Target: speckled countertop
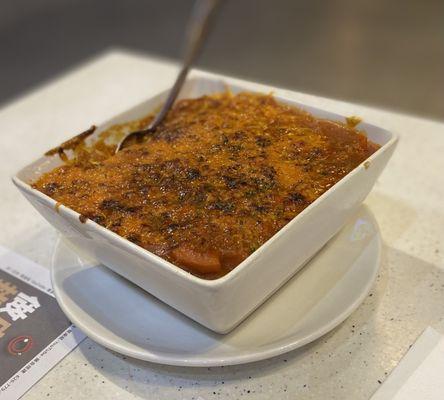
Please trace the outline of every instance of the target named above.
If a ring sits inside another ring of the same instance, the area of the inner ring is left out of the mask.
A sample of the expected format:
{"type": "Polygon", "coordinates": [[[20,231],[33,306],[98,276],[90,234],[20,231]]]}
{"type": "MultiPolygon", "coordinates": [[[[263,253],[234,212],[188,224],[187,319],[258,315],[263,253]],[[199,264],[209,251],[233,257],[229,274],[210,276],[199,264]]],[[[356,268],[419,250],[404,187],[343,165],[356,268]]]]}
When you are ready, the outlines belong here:
{"type": "MultiPolygon", "coordinates": [[[[397,132],[401,140],[393,158],[366,202],[378,219],[384,240],[382,264],[377,282],[368,298],[343,324],[316,342],[288,354],[265,361],[242,366],[198,369],[161,366],[127,358],[109,351],[87,339],[51,371],[23,397],[27,400],[50,398],[63,399],[209,399],[223,398],[244,399],[368,399],[399,361],[411,344],[428,325],[444,333],[444,123],[436,122],[304,94],[299,95],[301,102],[347,115],[360,115],[367,121],[397,132]]],[[[9,179],[18,169],[37,157],[54,144],[94,123],[99,123],[143,100],[152,93],[167,88],[174,77],[175,66],[160,60],[118,51],[103,55],[7,106],[0,110],[0,154],[1,220],[0,243],[49,268],[57,234],[31,207],[13,186],[9,179]]]]}

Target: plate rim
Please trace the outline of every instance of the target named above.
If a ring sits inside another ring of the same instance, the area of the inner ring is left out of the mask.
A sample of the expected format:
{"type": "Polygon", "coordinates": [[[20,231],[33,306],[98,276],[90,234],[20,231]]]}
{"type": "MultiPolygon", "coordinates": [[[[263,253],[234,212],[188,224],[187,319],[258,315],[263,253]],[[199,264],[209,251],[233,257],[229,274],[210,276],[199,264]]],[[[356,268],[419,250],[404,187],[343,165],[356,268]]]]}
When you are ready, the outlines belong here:
{"type": "MultiPolygon", "coordinates": [[[[63,298],[64,291],[60,289],[56,277],[56,270],[55,266],[58,249],[61,245],[70,247],[60,234],[53,248],[53,253],[51,259],[51,268],[50,275],[55,297],[62,310],[72,322],[76,326],[94,341],[107,348],[119,353],[133,358],[158,364],[186,367],[210,367],[240,365],[260,361],[281,355],[306,345],[320,338],[344,322],[361,304],[368,295],[376,280],[380,267],[382,248],[382,240],[380,228],[375,217],[369,208],[363,204],[355,215],[363,208],[375,228],[376,233],[372,240],[376,240],[374,268],[371,275],[357,298],[350,305],[320,328],[297,340],[288,339],[287,343],[251,353],[243,353],[239,355],[230,357],[192,358],[170,356],[165,353],[156,352],[146,349],[142,351],[135,351],[114,341],[95,333],[94,329],[83,323],[81,319],[76,318],[75,314],[65,302],[63,298]]],[[[304,268],[310,265],[310,260],[304,268]]],[[[78,253],[77,257],[82,258],[78,253]]]]}

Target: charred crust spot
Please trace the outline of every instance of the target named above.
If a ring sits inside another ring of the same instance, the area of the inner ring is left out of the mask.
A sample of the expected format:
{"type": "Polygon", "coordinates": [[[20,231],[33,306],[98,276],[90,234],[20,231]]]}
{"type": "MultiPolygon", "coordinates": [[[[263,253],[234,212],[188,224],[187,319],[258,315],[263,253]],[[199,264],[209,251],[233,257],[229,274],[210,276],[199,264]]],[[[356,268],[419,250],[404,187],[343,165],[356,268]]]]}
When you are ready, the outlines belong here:
{"type": "Polygon", "coordinates": [[[43,184],[42,190],[44,193],[50,196],[54,194],[60,186],[58,183],[54,182],[51,182],[44,185],[43,184]]]}
{"type": "Polygon", "coordinates": [[[230,176],[223,176],[223,179],[226,185],[229,189],[235,189],[239,187],[241,182],[240,181],[238,178],[230,176]]]}
{"type": "Polygon", "coordinates": [[[271,145],[271,140],[268,138],[261,136],[257,136],[255,140],[257,145],[258,146],[262,148],[263,148],[267,147],[271,145]]]}
{"type": "Polygon", "coordinates": [[[298,192],[294,192],[289,195],[289,199],[291,203],[298,204],[303,204],[306,202],[306,198],[300,193],[298,192]]]}
{"type": "Polygon", "coordinates": [[[175,223],[171,223],[173,224],[168,225],[166,229],[166,232],[169,234],[173,233],[175,231],[180,228],[180,225],[175,223]]]}
{"type": "Polygon", "coordinates": [[[260,213],[264,213],[268,211],[269,209],[270,208],[264,205],[260,205],[256,204],[254,206],[253,204],[253,209],[258,212],[260,213]]]}
{"type": "Polygon", "coordinates": [[[206,201],[207,197],[207,193],[204,189],[200,188],[192,192],[191,201],[194,204],[199,205],[197,204],[202,204],[206,201]]]}
{"type": "Polygon", "coordinates": [[[140,206],[127,206],[117,200],[113,199],[107,199],[102,201],[99,207],[101,210],[119,212],[133,213],[140,209],[140,206]]]}
{"type": "Polygon", "coordinates": [[[188,180],[193,180],[197,179],[201,177],[201,174],[199,170],[194,168],[190,168],[192,169],[188,169],[187,173],[186,171],[186,176],[188,180]]]}
{"type": "Polygon", "coordinates": [[[274,182],[276,175],[276,171],[274,167],[272,166],[264,166],[262,169],[262,174],[269,180],[274,182]]]}
{"type": "Polygon", "coordinates": [[[93,215],[88,218],[90,219],[98,224],[103,225],[105,222],[105,217],[101,215],[93,215]]]}
{"type": "Polygon", "coordinates": [[[273,179],[269,179],[260,177],[256,177],[252,179],[252,181],[253,191],[260,192],[266,192],[276,187],[276,181],[273,179]]]}
{"type": "Polygon", "coordinates": [[[168,129],[158,130],[153,136],[153,138],[162,140],[166,141],[167,143],[171,143],[175,141],[183,134],[181,129],[179,128],[171,128],[173,129],[168,129]]]}
{"type": "Polygon", "coordinates": [[[135,233],[131,233],[125,238],[128,240],[132,242],[132,243],[139,244],[141,243],[141,238],[140,234],[135,233]]]}
{"type": "Polygon", "coordinates": [[[246,136],[245,132],[241,131],[237,131],[233,134],[233,138],[236,140],[243,140],[246,136]]]}
{"type": "Polygon", "coordinates": [[[216,201],[216,202],[209,204],[208,209],[220,211],[224,213],[232,213],[235,208],[235,207],[234,203],[226,201],[216,201]]]}
{"type": "Polygon", "coordinates": [[[105,199],[107,200],[103,200],[100,205],[99,208],[103,210],[120,211],[123,209],[120,202],[116,200],[112,199],[105,199]]]}
{"type": "Polygon", "coordinates": [[[112,230],[116,230],[116,229],[121,227],[122,226],[123,218],[118,218],[117,220],[113,221],[113,223],[109,226],[107,227],[110,228],[112,230]]]}

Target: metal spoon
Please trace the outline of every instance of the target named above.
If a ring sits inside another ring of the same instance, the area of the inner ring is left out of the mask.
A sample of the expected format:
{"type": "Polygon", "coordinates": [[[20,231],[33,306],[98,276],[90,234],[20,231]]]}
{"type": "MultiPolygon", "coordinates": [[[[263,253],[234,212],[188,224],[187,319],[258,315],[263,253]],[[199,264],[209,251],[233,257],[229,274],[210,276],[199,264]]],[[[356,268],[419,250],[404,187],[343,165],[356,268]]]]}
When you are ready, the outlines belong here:
{"type": "Polygon", "coordinates": [[[207,34],[210,18],[220,0],[197,0],[194,6],[187,30],[185,52],[182,67],[173,86],[170,91],[168,96],[160,111],[147,128],[139,131],[132,132],[126,135],[118,144],[115,151],[116,153],[126,146],[131,139],[136,137],[140,139],[147,134],[153,133],[166,116],[176,99],[181,89],[189,71],[201,48],[207,34]]]}

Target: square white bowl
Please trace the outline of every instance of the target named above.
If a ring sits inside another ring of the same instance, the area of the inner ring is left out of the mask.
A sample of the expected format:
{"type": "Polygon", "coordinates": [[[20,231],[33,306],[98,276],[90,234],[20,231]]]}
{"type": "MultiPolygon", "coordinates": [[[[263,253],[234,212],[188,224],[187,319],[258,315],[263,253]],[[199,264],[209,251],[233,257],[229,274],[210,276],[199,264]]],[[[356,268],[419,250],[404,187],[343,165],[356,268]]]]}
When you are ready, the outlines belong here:
{"type": "MultiPolygon", "coordinates": [[[[333,236],[337,233],[351,215],[358,209],[386,165],[394,150],[397,140],[396,135],[381,128],[361,122],[359,128],[366,131],[368,138],[382,147],[321,196],[228,274],[215,280],[200,279],[90,220],[82,224],[78,213],[64,206],[57,207],[55,200],[32,188],[30,184],[44,173],[61,164],[57,156],[43,157],[24,168],[13,177],[13,182],[37,210],[80,252],[94,258],[174,308],[208,328],[219,333],[228,333],[278,289],[301,268],[333,236]]],[[[186,83],[181,93],[181,98],[191,98],[222,91],[228,88],[233,92],[246,91],[267,93],[272,92],[278,101],[304,109],[317,117],[345,122],[343,116],[295,102],[293,93],[266,86],[218,75],[196,72],[186,83]]],[[[162,92],[100,126],[94,133],[93,137],[114,124],[141,118],[157,108],[166,97],[167,92],[162,92]]]]}

